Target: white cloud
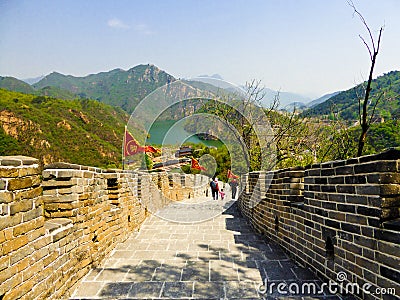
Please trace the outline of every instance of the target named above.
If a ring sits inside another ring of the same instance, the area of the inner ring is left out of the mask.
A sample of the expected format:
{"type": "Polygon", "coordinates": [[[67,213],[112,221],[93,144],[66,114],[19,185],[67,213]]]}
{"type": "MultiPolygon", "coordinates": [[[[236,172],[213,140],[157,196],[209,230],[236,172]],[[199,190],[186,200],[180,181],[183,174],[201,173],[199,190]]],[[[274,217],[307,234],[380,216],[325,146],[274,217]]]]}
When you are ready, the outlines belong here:
{"type": "Polygon", "coordinates": [[[107,25],[112,28],[123,29],[129,29],[130,27],[122,21],[116,18],[114,18],[107,21],[107,25]]]}
{"type": "Polygon", "coordinates": [[[141,34],[146,35],[150,35],[155,34],[155,32],[149,28],[149,26],[145,24],[139,24],[134,27],[135,31],[136,31],[141,34]]]}

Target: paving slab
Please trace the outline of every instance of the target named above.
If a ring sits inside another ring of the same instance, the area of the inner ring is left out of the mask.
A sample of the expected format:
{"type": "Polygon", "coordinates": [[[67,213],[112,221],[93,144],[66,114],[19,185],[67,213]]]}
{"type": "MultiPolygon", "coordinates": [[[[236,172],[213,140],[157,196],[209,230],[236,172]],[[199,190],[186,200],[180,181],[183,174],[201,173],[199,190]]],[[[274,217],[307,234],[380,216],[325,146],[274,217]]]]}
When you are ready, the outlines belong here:
{"type": "Polygon", "coordinates": [[[177,299],[188,299],[192,298],[193,293],[194,289],[194,282],[179,282],[176,281],[172,282],[165,282],[162,292],[161,296],[162,298],[177,299]]]}
{"type": "Polygon", "coordinates": [[[109,283],[106,283],[102,290],[100,292],[99,296],[107,299],[112,298],[116,298],[114,299],[121,298],[125,298],[127,297],[130,290],[132,289],[133,283],[129,282],[113,282],[109,283]]]}
{"type": "Polygon", "coordinates": [[[209,300],[218,299],[224,299],[225,297],[225,293],[224,282],[203,282],[199,281],[194,283],[194,289],[193,298],[196,299],[211,299],[209,300]]]}
{"type": "Polygon", "coordinates": [[[164,283],[160,282],[135,282],[137,283],[133,283],[132,287],[129,291],[128,296],[129,298],[138,299],[151,299],[158,298],[161,296],[162,290],[164,283]]]}
{"type": "Polygon", "coordinates": [[[259,297],[258,292],[257,294],[255,282],[251,281],[234,281],[232,282],[226,282],[225,287],[226,297],[229,299],[258,299],[259,297]]]}
{"type": "Polygon", "coordinates": [[[163,282],[168,281],[175,282],[179,282],[181,279],[183,268],[170,267],[167,265],[157,268],[156,269],[154,275],[153,273],[152,281],[161,281],[163,282]]]}
{"type": "MultiPolygon", "coordinates": [[[[149,216],[142,225],[139,232],[135,232],[124,242],[116,246],[108,258],[103,261],[99,267],[92,270],[81,280],[70,299],[243,299],[277,299],[281,296],[275,291],[271,294],[262,293],[262,288],[265,283],[294,283],[311,282],[316,284],[319,282],[312,272],[295,264],[278,245],[268,241],[263,237],[254,232],[252,228],[240,214],[235,203],[216,216],[209,218],[210,213],[226,205],[207,199],[200,199],[200,206],[191,206],[187,208],[177,205],[166,209],[158,217],[154,215],[149,216]],[[201,222],[190,222],[191,216],[196,215],[196,220],[201,219],[201,212],[208,219],[201,222]],[[181,222],[173,222],[161,217],[176,215],[181,222]],[[193,208],[200,207],[198,211],[193,208]]],[[[327,299],[341,299],[333,295],[322,295],[327,299]]],[[[306,295],[295,295],[293,299],[306,299],[306,295]]],[[[188,203],[194,202],[199,199],[191,199],[188,203]]]]}
{"type": "Polygon", "coordinates": [[[97,295],[99,295],[101,291],[102,291],[105,284],[104,282],[100,282],[92,281],[94,282],[89,281],[85,281],[80,283],[80,285],[79,289],[75,292],[74,297],[78,299],[98,299],[97,295]]]}

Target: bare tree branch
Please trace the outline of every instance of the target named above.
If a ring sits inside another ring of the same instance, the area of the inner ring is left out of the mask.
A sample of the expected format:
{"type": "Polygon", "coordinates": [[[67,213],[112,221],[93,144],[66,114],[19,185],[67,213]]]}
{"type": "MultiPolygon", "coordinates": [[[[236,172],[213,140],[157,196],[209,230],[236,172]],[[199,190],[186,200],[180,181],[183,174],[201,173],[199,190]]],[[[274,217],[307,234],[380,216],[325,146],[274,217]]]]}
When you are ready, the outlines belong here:
{"type": "Polygon", "coordinates": [[[369,35],[370,43],[367,43],[365,39],[360,35],[359,35],[367,49],[369,53],[371,63],[367,85],[365,89],[364,99],[361,107],[361,100],[359,97],[359,110],[360,124],[362,132],[359,138],[357,156],[361,156],[363,151],[366,140],[367,133],[370,127],[371,122],[374,116],[376,107],[380,100],[380,96],[376,101],[371,111],[369,119],[368,118],[369,99],[372,88],[371,86],[372,82],[373,74],[377,56],[379,52],[382,33],[383,31],[383,26],[380,28],[378,38],[377,44],[375,44],[375,40],[369,27],[365,19],[361,13],[357,9],[352,1],[353,0],[348,0],[348,4],[353,8],[353,14],[357,15],[366,29],[369,35]],[[362,106],[362,112],[361,109],[362,106]]]}
{"type": "Polygon", "coordinates": [[[365,19],[362,15],[356,8],[352,0],[349,0],[348,3],[353,9],[354,10],[353,14],[357,14],[361,21],[363,23],[367,30],[373,47],[372,47],[374,52],[376,51],[375,46],[375,44],[373,36],[369,27],[365,19]]]}
{"type": "Polygon", "coordinates": [[[363,42],[367,49],[369,53],[369,54],[371,60],[373,59],[373,55],[370,48],[368,44],[365,40],[360,34],[359,36],[360,38],[363,42]]]}
{"type": "Polygon", "coordinates": [[[378,97],[374,104],[373,109],[368,122],[368,126],[370,126],[371,123],[374,115],[375,114],[375,110],[377,105],[378,104],[385,93],[383,92],[381,92],[378,97]]]}

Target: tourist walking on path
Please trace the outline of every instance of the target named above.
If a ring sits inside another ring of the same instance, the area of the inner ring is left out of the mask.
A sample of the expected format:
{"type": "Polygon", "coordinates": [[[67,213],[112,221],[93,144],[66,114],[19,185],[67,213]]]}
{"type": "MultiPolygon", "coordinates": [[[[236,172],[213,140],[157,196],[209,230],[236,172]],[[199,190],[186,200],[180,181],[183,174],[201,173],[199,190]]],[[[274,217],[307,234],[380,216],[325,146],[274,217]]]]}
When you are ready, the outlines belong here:
{"type": "Polygon", "coordinates": [[[237,191],[238,183],[239,182],[235,179],[234,179],[232,180],[231,180],[229,184],[231,188],[232,194],[232,199],[235,199],[237,191]]]}
{"type": "Polygon", "coordinates": [[[210,183],[211,190],[212,194],[213,200],[218,200],[218,194],[219,190],[218,183],[218,178],[213,177],[212,181],[210,183]]]}
{"type": "Polygon", "coordinates": [[[221,200],[224,200],[225,194],[224,190],[221,188],[219,192],[220,196],[221,196],[221,200]]]}

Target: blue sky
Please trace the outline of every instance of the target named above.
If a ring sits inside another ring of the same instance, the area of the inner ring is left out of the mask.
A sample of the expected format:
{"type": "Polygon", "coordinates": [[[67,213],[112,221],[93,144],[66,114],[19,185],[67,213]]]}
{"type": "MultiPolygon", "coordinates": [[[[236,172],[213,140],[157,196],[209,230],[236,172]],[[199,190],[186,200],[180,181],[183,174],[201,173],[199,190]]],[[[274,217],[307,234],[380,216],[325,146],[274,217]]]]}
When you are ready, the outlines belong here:
{"type": "MultiPolygon", "coordinates": [[[[136,65],[151,63],[179,78],[218,73],[226,80],[236,84],[242,84],[253,79],[261,80],[265,86],[277,90],[301,93],[315,97],[330,92],[346,89],[367,78],[370,63],[367,51],[358,35],[368,36],[364,28],[345,0],[250,0],[246,1],[170,0],[155,1],[53,0],[0,0],[0,75],[21,78],[35,77],[55,71],[76,76],[81,76],[117,68],[128,69],[136,65]]],[[[400,0],[354,0],[355,5],[363,14],[374,34],[378,31],[381,25],[385,25],[380,53],[377,62],[375,76],[394,70],[400,70],[400,0]]]]}

